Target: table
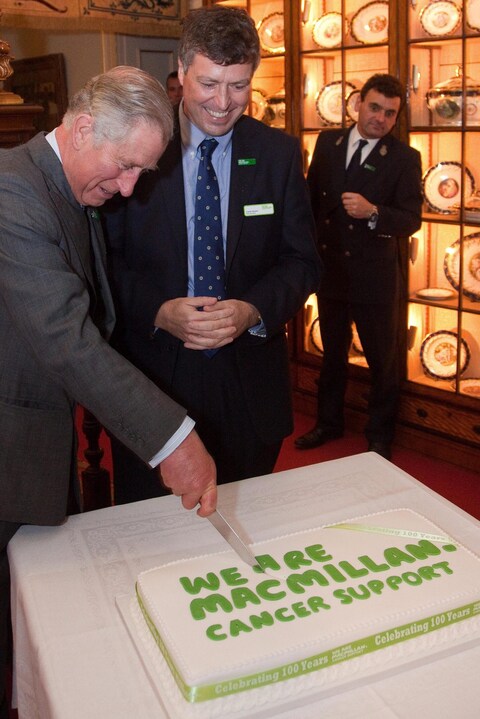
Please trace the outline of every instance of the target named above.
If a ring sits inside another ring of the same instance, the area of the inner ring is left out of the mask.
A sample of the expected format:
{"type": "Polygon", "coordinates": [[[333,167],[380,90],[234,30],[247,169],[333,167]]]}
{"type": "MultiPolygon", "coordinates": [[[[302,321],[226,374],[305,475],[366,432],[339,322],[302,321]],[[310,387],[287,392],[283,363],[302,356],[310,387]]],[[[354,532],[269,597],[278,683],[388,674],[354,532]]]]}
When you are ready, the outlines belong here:
{"type": "MultiPolygon", "coordinates": [[[[12,604],[15,651],[15,687],[20,719],[163,719],[166,715],[123,624],[114,600],[117,595],[132,593],[137,573],[160,563],[180,558],[195,548],[199,554],[223,549],[223,542],[210,523],[183,509],[177,497],[170,496],[72,516],[60,527],[23,526],[8,546],[12,576],[12,604]]],[[[292,532],[362,514],[406,506],[424,514],[473,551],[480,555],[480,523],[376,454],[366,453],[219,487],[219,508],[239,526],[246,541],[262,541],[283,532],[292,532]]],[[[424,719],[477,719],[480,715],[480,688],[477,677],[480,664],[480,636],[473,635],[459,650],[445,650],[428,663],[337,692],[309,705],[290,707],[274,715],[280,719],[359,719],[409,719],[420,716],[424,719]]]]}

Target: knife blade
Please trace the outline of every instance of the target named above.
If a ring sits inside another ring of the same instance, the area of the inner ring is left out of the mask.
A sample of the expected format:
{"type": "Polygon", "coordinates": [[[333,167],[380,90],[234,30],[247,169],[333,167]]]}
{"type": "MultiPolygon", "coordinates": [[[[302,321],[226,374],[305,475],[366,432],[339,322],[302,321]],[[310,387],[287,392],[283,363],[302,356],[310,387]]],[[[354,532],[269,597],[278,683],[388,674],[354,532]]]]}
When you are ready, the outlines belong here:
{"type": "Polygon", "coordinates": [[[257,561],[251,551],[243,541],[231,525],[220,512],[218,509],[211,514],[207,518],[215,528],[240,557],[244,561],[251,566],[258,566],[257,561]]]}

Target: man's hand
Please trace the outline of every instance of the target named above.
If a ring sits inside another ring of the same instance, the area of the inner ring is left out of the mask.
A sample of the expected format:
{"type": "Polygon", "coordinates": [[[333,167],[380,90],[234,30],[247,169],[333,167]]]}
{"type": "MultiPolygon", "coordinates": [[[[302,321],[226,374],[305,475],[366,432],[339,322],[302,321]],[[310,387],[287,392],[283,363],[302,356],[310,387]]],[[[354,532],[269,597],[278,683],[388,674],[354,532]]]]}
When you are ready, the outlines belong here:
{"type": "Polygon", "coordinates": [[[213,459],[208,453],[195,430],[193,430],[174,452],[161,462],[159,468],[163,484],[177,496],[181,496],[183,506],[187,509],[192,509],[200,502],[200,507],[197,512],[198,516],[205,517],[215,511],[217,500],[216,469],[213,459]]]}
{"type": "Polygon", "coordinates": [[[372,213],[375,206],[360,194],[352,192],[344,192],[341,197],[344,208],[348,215],[356,219],[368,219],[372,213]]]}
{"type": "Polygon", "coordinates": [[[219,301],[213,297],[185,297],[166,301],[158,310],[155,321],[155,326],[162,328],[183,341],[186,348],[195,350],[218,349],[230,343],[247,329],[258,323],[258,313],[252,305],[243,301],[230,299],[219,301]]]}

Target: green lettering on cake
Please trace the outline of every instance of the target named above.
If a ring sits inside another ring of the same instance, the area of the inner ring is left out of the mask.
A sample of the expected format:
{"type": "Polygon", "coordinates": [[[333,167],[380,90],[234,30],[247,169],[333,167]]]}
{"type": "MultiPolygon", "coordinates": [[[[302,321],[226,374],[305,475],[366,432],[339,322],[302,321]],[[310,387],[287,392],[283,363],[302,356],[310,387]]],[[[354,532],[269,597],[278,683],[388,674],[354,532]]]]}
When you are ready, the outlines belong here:
{"type": "Polygon", "coordinates": [[[370,590],[363,584],[361,584],[356,587],[349,587],[346,591],[355,599],[362,599],[360,600],[368,599],[371,595],[370,590]]]}
{"type": "Polygon", "coordinates": [[[228,586],[236,586],[248,583],[248,579],[242,576],[236,567],[220,570],[220,575],[228,586]]]}
{"type": "Polygon", "coordinates": [[[377,580],[372,580],[368,582],[367,583],[367,587],[368,586],[372,593],[380,595],[382,593],[384,586],[385,586],[383,581],[377,580]]]}
{"type": "Polygon", "coordinates": [[[276,619],[282,622],[288,622],[294,620],[294,616],[290,614],[288,614],[289,609],[287,607],[283,607],[276,610],[275,609],[274,615],[276,619]]]}
{"type": "Polygon", "coordinates": [[[323,598],[317,596],[313,596],[307,599],[307,603],[310,608],[312,612],[317,613],[321,609],[329,610],[332,606],[324,602],[323,598]]]}
{"type": "Polygon", "coordinates": [[[292,604],[292,609],[298,618],[303,618],[311,615],[312,612],[307,609],[303,603],[304,602],[297,602],[292,604]]]}
{"type": "Polygon", "coordinates": [[[243,587],[241,588],[233,588],[231,592],[231,598],[234,605],[237,609],[241,609],[245,608],[249,604],[255,604],[257,605],[261,603],[260,599],[252,590],[247,587],[243,587]]]}
{"type": "Polygon", "coordinates": [[[340,603],[342,604],[346,604],[347,605],[352,603],[353,601],[352,597],[347,594],[345,589],[337,589],[333,591],[333,594],[336,598],[340,599],[340,603]]]}
{"type": "Polygon", "coordinates": [[[361,555],[363,556],[358,557],[359,562],[361,562],[369,571],[376,572],[382,572],[387,570],[390,568],[388,564],[383,563],[378,565],[373,559],[366,555],[361,555]]]}
{"type": "Polygon", "coordinates": [[[385,560],[389,563],[391,567],[397,567],[404,563],[412,563],[416,560],[411,556],[407,554],[402,550],[395,547],[391,547],[384,550],[384,556],[385,560]]]}
{"type": "Polygon", "coordinates": [[[322,544],[316,544],[314,545],[308,546],[305,548],[305,552],[313,561],[322,562],[329,561],[333,558],[331,554],[327,554],[322,544]]]}
{"type": "Polygon", "coordinates": [[[407,572],[402,574],[402,580],[407,584],[411,586],[417,586],[423,583],[423,581],[421,577],[415,572],[407,572]]]}
{"type": "Polygon", "coordinates": [[[327,564],[322,567],[323,572],[329,575],[333,580],[339,582],[344,582],[347,578],[335,565],[327,564]]]}
{"type": "Polygon", "coordinates": [[[220,581],[216,574],[212,572],[206,574],[206,578],[202,577],[196,577],[193,581],[186,577],[180,577],[179,579],[180,583],[185,591],[190,594],[199,594],[202,589],[206,589],[209,591],[216,591],[220,586],[220,581]]]}
{"type": "Polygon", "coordinates": [[[437,569],[442,569],[445,573],[445,574],[449,575],[453,574],[453,570],[449,566],[448,562],[444,561],[440,562],[439,562],[432,564],[433,568],[437,569]]]}
{"type": "Polygon", "coordinates": [[[288,552],[284,556],[284,562],[287,567],[292,570],[298,569],[302,566],[308,566],[312,564],[311,560],[306,558],[303,552],[299,550],[293,550],[288,552]]]}
{"type": "Polygon", "coordinates": [[[289,590],[296,594],[305,593],[305,586],[309,587],[315,584],[322,586],[329,586],[329,581],[317,570],[312,569],[306,571],[301,574],[293,574],[289,575],[286,581],[289,590]]]}
{"type": "Polygon", "coordinates": [[[220,641],[228,638],[228,635],[222,631],[222,626],[218,624],[209,626],[206,631],[206,637],[214,641],[220,641]],[[216,633],[220,631],[222,633],[216,633]]]}
{"type": "Polygon", "coordinates": [[[196,620],[200,620],[205,618],[207,612],[213,613],[219,610],[229,613],[233,610],[233,605],[227,598],[219,594],[215,594],[202,598],[195,598],[190,604],[190,610],[192,617],[196,620]]]}
{"type": "Polygon", "coordinates": [[[230,636],[235,637],[239,636],[242,632],[249,633],[253,631],[252,628],[240,620],[232,620],[230,623],[230,636]]]}
{"type": "Polygon", "coordinates": [[[386,583],[390,588],[394,590],[398,590],[399,586],[400,585],[402,581],[401,577],[394,575],[392,575],[386,579],[386,583]]]}
{"type": "Polygon", "coordinates": [[[368,570],[364,568],[360,568],[358,569],[353,566],[350,562],[341,560],[339,563],[339,565],[345,572],[350,578],[354,579],[362,577],[368,574],[368,570]]]}
{"type": "Polygon", "coordinates": [[[264,555],[260,555],[255,557],[257,561],[258,565],[253,567],[254,572],[261,573],[265,570],[280,570],[282,566],[270,555],[266,554],[264,555]]]}
{"type": "Polygon", "coordinates": [[[260,629],[264,626],[272,626],[274,623],[274,619],[271,613],[266,611],[262,611],[260,615],[250,615],[249,619],[253,628],[256,629],[260,629]]]}
{"type": "Polygon", "coordinates": [[[281,590],[276,592],[273,591],[273,588],[281,586],[279,580],[270,579],[259,583],[256,588],[256,592],[262,599],[267,600],[278,600],[284,598],[286,594],[285,590],[281,590]]]}
{"type": "Polygon", "coordinates": [[[435,571],[433,567],[429,566],[423,566],[418,569],[418,574],[424,579],[429,581],[437,577],[440,577],[441,575],[435,571]]]}
{"type": "Polygon", "coordinates": [[[421,540],[416,544],[407,544],[404,549],[417,559],[423,560],[428,558],[430,556],[436,556],[441,553],[441,550],[429,540],[421,540]]]}

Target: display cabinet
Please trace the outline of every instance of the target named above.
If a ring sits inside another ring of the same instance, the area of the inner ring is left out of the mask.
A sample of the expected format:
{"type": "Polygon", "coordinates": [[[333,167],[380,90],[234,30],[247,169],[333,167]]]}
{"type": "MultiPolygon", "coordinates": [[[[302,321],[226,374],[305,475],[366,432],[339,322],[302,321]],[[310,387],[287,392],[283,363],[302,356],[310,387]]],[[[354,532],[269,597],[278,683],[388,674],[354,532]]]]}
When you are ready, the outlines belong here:
{"type": "MultiPolygon", "coordinates": [[[[292,0],[288,2],[227,2],[223,4],[245,7],[255,19],[262,41],[262,62],[253,82],[251,113],[263,121],[280,126],[301,138],[306,172],[319,131],[351,125],[356,119],[356,105],[363,82],[375,72],[389,72],[401,78],[407,89],[407,104],[394,133],[420,151],[422,158],[424,203],[422,228],[405,243],[404,269],[408,280],[408,299],[404,307],[404,381],[396,441],[467,467],[478,469],[480,434],[480,0],[292,0]],[[285,123],[271,119],[277,116],[267,108],[285,97],[285,123]],[[283,21],[284,43],[279,40],[283,21]]],[[[322,359],[322,343],[318,324],[316,298],[311,296],[289,329],[295,407],[310,414],[316,413],[316,383],[322,359]]],[[[347,421],[352,428],[362,430],[366,419],[369,380],[361,345],[354,327],[350,357],[350,378],[346,399],[347,421]]]]}

